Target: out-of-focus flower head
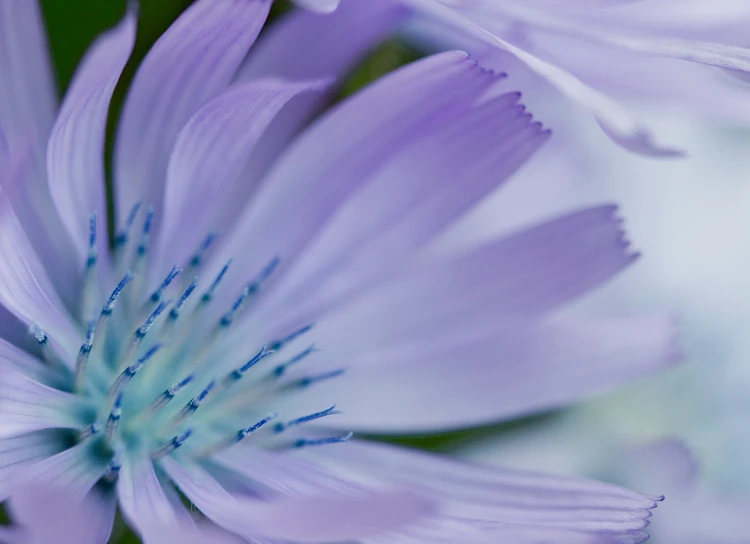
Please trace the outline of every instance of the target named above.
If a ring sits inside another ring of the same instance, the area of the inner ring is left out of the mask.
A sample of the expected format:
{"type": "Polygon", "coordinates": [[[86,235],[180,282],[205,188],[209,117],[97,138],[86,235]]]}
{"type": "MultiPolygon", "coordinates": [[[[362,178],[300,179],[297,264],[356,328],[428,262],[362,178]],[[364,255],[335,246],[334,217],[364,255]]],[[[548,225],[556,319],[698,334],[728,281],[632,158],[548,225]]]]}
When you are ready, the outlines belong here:
{"type": "Polygon", "coordinates": [[[154,45],[134,77],[117,131],[113,168],[115,208],[112,250],[108,247],[104,149],[109,102],[135,40],[135,14],[98,39],[87,53],[59,109],[52,88],[43,28],[36,3],[0,0],[0,109],[2,177],[0,191],[0,497],[9,499],[16,526],[2,528],[2,538],[15,542],[107,542],[117,506],[145,542],[354,541],[363,543],[630,542],[641,541],[654,499],[610,485],[467,465],[399,447],[352,439],[351,430],[374,434],[445,432],[555,407],[665,367],[676,359],[671,319],[659,316],[594,320],[566,319],[557,309],[606,281],[635,261],[611,205],[589,207],[450,255],[430,250],[446,229],[519,168],[550,135],[526,113],[517,93],[488,93],[504,80],[460,52],[443,53],[406,66],[332,108],[306,127],[336,80],[404,14],[400,6],[352,0],[333,16],[296,13],[278,23],[254,46],[270,9],[270,0],[198,0],[154,45]]]}
{"type": "MultiPolygon", "coordinates": [[[[419,32],[438,44],[460,43],[474,53],[500,57],[499,50],[512,57],[574,102],[590,110],[606,133],[619,144],[632,151],[657,156],[680,155],[682,151],[655,142],[652,124],[634,114],[625,104],[633,98],[649,101],[658,108],[681,106],[687,110],[747,123],[750,119],[748,103],[747,74],[750,70],[750,50],[746,30],[750,20],[750,4],[736,0],[568,0],[399,0],[440,25],[419,32]],[[476,43],[465,42],[467,37],[476,38],[476,43]]],[[[332,9],[335,2],[298,1],[303,6],[332,9]]],[[[508,65],[508,58],[498,62],[508,65]]]]}

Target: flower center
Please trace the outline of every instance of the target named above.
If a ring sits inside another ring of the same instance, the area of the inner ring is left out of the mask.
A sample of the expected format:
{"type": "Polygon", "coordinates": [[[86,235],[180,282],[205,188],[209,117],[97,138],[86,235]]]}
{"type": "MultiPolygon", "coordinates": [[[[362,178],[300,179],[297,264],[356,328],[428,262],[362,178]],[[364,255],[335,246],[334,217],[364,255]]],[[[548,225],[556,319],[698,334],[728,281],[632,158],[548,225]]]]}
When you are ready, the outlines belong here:
{"type": "MultiPolygon", "coordinates": [[[[343,370],[303,375],[288,371],[317,351],[313,344],[279,361],[280,351],[312,330],[311,324],[267,343],[238,367],[233,365],[222,339],[274,274],[280,260],[274,259],[244,286],[226,309],[215,308],[231,262],[227,262],[200,295],[198,276],[216,237],[209,234],[182,269],[174,265],[154,292],[148,292],[145,279],[154,211],[146,211],[139,234],[132,232],[141,208],[136,204],[115,240],[113,271],[103,275],[97,254],[96,220],[92,217],[81,314],[87,331],[66,387],[72,390],[80,402],[79,418],[82,424],[74,439],[79,444],[89,444],[92,459],[104,467],[104,480],[116,481],[124,455],[131,451],[146,452],[155,460],[175,452],[201,460],[252,436],[261,447],[276,448],[306,447],[347,441],[351,435],[339,436],[300,436],[297,431],[306,424],[337,413],[335,406],[281,421],[277,409],[291,406],[289,400],[299,391],[342,374],[343,370]],[[100,282],[116,284],[103,298],[100,282]]],[[[32,328],[48,362],[64,367],[41,329],[32,328]]]]}

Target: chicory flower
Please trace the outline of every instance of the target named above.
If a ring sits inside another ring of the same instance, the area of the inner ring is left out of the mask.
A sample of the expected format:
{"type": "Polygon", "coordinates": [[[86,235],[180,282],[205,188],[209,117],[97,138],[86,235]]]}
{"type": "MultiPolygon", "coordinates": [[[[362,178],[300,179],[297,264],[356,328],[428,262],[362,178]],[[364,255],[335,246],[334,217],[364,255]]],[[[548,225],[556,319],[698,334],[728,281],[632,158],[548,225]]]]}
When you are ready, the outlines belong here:
{"type": "Polygon", "coordinates": [[[430,249],[445,230],[518,169],[550,135],[525,111],[516,92],[492,93],[505,76],[484,69],[462,52],[449,52],[421,60],[383,78],[306,125],[332,83],[387,30],[396,12],[380,9],[350,12],[362,24],[343,27],[325,16],[292,15],[254,44],[271,6],[268,0],[199,0],[155,44],[134,78],[117,132],[114,156],[115,229],[112,252],[108,245],[103,143],[110,98],[133,45],[136,19],[132,13],[91,47],[57,113],[38,8],[33,2],[0,2],[0,74],[0,123],[3,128],[0,215],[0,333],[0,493],[18,524],[2,531],[8,542],[107,542],[117,507],[145,542],[433,542],[638,542],[655,499],[605,484],[478,467],[399,447],[353,439],[351,430],[373,434],[446,431],[552,408],[667,366],[675,359],[672,321],[659,316],[581,321],[559,315],[559,307],[603,283],[635,261],[611,205],[576,211],[483,245],[446,254],[430,249]]]}

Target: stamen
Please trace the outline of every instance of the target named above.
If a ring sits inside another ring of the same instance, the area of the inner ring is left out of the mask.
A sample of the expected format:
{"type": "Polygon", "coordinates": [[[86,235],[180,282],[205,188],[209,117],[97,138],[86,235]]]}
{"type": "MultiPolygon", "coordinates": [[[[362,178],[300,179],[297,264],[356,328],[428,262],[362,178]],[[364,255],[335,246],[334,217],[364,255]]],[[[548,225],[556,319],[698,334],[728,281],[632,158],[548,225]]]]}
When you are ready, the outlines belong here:
{"type": "Polygon", "coordinates": [[[155,304],[159,302],[164,293],[167,288],[172,282],[182,271],[182,269],[178,269],[176,265],[172,267],[172,268],[162,283],[156,291],[154,291],[150,297],[150,301],[155,304]]]}
{"type": "Polygon", "coordinates": [[[92,423],[86,427],[80,432],[78,436],[78,440],[81,441],[100,432],[100,427],[98,423],[92,423]]]}
{"type": "Polygon", "coordinates": [[[96,225],[97,215],[93,213],[90,218],[89,231],[89,251],[87,261],[87,268],[92,269],[96,265],[97,257],[96,239],[97,239],[96,225]]]}
{"type": "Polygon", "coordinates": [[[331,444],[344,443],[348,443],[354,433],[350,432],[346,435],[337,437],[330,437],[315,439],[300,439],[296,441],[294,445],[296,448],[300,448],[312,446],[318,446],[331,444]]]}
{"type": "Polygon", "coordinates": [[[121,459],[121,454],[118,448],[115,452],[112,460],[109,464],[103,476],[102,477],[106,482],[113,483],[118,479],[120,471],[122,466],[121,459]]]}
{"type": "Polygon", "coordinates": [[[189,265],[191,268],[195,269],[199,268],[207,251],[213,243],[217,236],[213,233],[209,233],[205,240],[204,240],[199,248],[190,260],[189,265]]]}
{"type": "Polygon", "coordinates": [[[148,408],[147,412],[154,413],[172,400],[176,395],[180,391],[186,386],[193,381],[194,375],[190,374],[179,383],[165,390],[148,408]]]}
{"type": "Polygon", "coordinates": [[[82,345],[79,351],[76,362],[75,385],[76,391],[80,392],[83,391],[85,385],[86,369],[92,348],[97,323],[97,319],[92,319],[89,323],[85,342],[82,345]]]}
{"type": "Polygon", "coordinates": [[[322,381],[337,377],[343,374],[347,370],[343,369],[338,369],[329,372],[317,375],[309,376],[301,379],[296,383],[300,387],[309,387],[309,386],[322,381]]]}
{"type": "Polygon", "coordinates": [[[265,358],[275,353],[272,351],[268,351],[264,345],[257,354],[241,367],[234,370],[226,376],[222,383],[222,390],[229,386],[233,383],[240,380],[247,371],[265,358]]]}
{"type": "Polygon", "coordinates": [[[32,324],[29,328],[29,332],[34,335],[35,338],[41,349],[44,360],[51,365],[55,365],[66,366],[50,344],[49,339],[45,331],[36,325],[32,324]]]}
{"type": "Polygon", "coordinates": [[[224,329],[230,327],[233,322],[236,315],[242,308],[246,300],[250,293],[250,287],[246,286],[229,311],[223,315],[218,326],[224,329]]]}
{"type": "Polygon", "coordinates": [[[269,413],[266,417],[250,427],[240,430],[211,447],[201,452],[199,457],[211,456],[240,442],[248,436],[258,430],[277,417],[279,413],[269,413]]]}
{"type": "Polygon", "coordinates": [[[181,297],[176,305],[170,310],[169,317],[170,321],[176,321],[179,317],[187,302],[189,298],[195,290],[197,286],[198,279],[196,276],[181,297]]]}
{"type": "Polygon", "coordinates": [[[122,410],[123,390],[118,391],[114,402],[106,423],[106,431],[105,435],[107,440],[111,441],[116,431],[120,421],[122,410]]]}
{"type": "Polygon", "coordinates": [[[193,433],[192,429],[188,429],[180,435],[174,437],[163,446],[152,453],[152,459],[156,460],[170,454],[177,449],[182,446],[185,442],[193,433]]]}
{"type": "Polygon", "coordinates": [[[110,390],[110,395],[120,394],[126,385],[134,378],[137,373],[152,356],[162,347],[159,343],[150,349],[139,359],[134,363],[126,368],[118,377],[115,381],[110,390]]]}
{"type": "Polygon", "coordinates": [[[290,427],[298,425],[319,419],[332,415],[340,414],[341,412],[336,410],[336,406],[334,405],[327,409],[305,416],[283,423],[284,422],[277,423],[274,427],[274,432],[281,432],[290,427]]]}
{"type": "Polygon", "coordinates": [[[137,248],[136,253],[138,257],[143,257],[147,253],[150,234],[151,229],[153,221],[154,214],[154,210],[152,206],[149,206],[146,215],[144,222],[142,233],[141,240],[137,248]]]}
{"type": "Polygon", "coordinates": [[[101,318],[111,315],[117,301],[125,286],[134,279],[134,275],[128,271],[123,278],[115,288],[109,297],[101,312],[101,318]]]}
{"type": "Polygon", "coordinates": [[[115,250],[119,250],[125,247],[128,241],[130,228],[131,228],[136,218],[141,206],[141,202],[136,202],[132,208],[129,214],[124,227],[117,235],[114,242],[115,250]]]}
{"type": "Polygon", "coordinates": [[[308,348],[299,353],[286,362],[277,366],[272,373],[277,377],[281,377],[286,372],[287,368],[297,363],[305,358],[310,354],[320,351],[316,348],[315,344],[311,344],[308,348]]]}
{"type": "Polygon", "coordinates": [[[173,424],[177,424],[190,416],[199,408],[201,404],[211,392],[214,388],[216,384],[215,380],[212,380],[200,394],[189,401],[176,416],[173,424]]]}
{"type": "Polygon", "coordinates": [[[127,365],[157,319],[164,311],[170,303],[170,301],[164,301],[160,303],[148,317],[144,323],[137,329],[133,336],[133,339],[129,346],[125,355],[121,360],[120,368],[122,368],[127,365]]]}
{"type": "Polygon", "coordinates": [[[314,324],[309,324],[297,330],[285,337],[277,340],[271,343],[270,349],[277,351],[298,338],[308,332],[313,328],[314,324]]]}
{"type": "Polygon", "coordinates": [[[202,295],[201,300],[201,305],[206,305],[212,300],[216,290],[219,285],[225,276],[232,262],[231,258],[223,267],[219,273],[214,281],[206,292],[202,295]]]}

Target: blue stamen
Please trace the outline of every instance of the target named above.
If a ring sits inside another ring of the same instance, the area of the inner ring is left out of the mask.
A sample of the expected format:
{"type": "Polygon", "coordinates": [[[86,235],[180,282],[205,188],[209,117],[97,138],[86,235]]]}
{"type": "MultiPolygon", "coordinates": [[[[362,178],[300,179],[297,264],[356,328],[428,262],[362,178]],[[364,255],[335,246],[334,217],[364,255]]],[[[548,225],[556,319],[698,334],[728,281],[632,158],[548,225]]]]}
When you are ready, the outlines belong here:
{"type": "Polygon", "coordinates": [[[112,460],[109,464],[103,476],[102,476],[104,480],[111,483],[117,481],[122,466],[121,461],[121,455],[119,450],[116,450],[114,456],[112,460]]]}
{"type": "Polygon", "coordinates": [[[113,437],[117,429],[120,419],[122,411],[123,390],[118,391],[118,392],[107,420],[106,429],[106,437],[109,441],[113,437]]]}
{"type": "Polygon", "coordinates": [[[99,424],[95,423],[92,423],[85,428],[80,432],[78,436],[79,440],[82,440],[96,434],[101,431],[99,424]]]}
{"type": "Polygon", "coordinates": [[[310,331],[313,328],[314,324],[309,324],[297,330],[285,337],[277,340],[271,343],[270,349],[276,351],[280,350],[281,348],[295,340],[299,337],[310,331]]]}
{"type": "Polygon", "coordinates": [[[216,234],[210,233],[202,243],[200,247],[193,256],[190,261],[190,267],[194,268],[198,268],[202,262],[206,252],[213,243],[216,238],[216,234]]]}
{"type": "Polygon", "coordinates": [[[167,307],[171,301],[162,301],[157,307],[149,316],[141,327],[139,327],[135,333],[135,336],[138,341],[142,340],[147,334],[153,325],[155,321],[167,307]]]}
{"type": "Polygon", "coordinates": [[[300,379],[298,383],[299,386],[304,388],[319,382],[340,376],[347,370],[344,369],[339,369],[332,371],[318,375],[310,376],[300,379]]]}
{"type": "Polygon", "coordinates": [[[37,326],[32,324],[29,329],[34,336],[37,342],[41,347],[45,347],[48,342],[48,337],[45,331],[37,326]]]}
{"type": "Polygon", "coordinates": [[[111,314],[118,298],[127,284],[134,279],[134,275],[129,272],[127,272],[123,278],[115,288],[109,297],[102,310],[101,313],[102,316],[107,316],[111,314]]]}
{"type": "Polygon", "coordinates": [[[245,429],[242,429],[235,434],[234,441],[236,442],[240,442],[250,434],[258,430],[277,417],[279,415],[276,413],[269,413],[267,416],[252,426],[245,429]]]}
{"type": "Polygon", "coordinates": [[[118,249],[126,245],[129,235],[129,231],[133,224],[139,211],[141,206],[141,202],[136,202],[134,206],[132,207],[125,224],[125,226],[117,235],[115,239],[115,248],[118,249]]]}
{"type": "Polygon", "coordinates": [[[168,455],[183,445],[186,441],[193,433],[192,429],[187,429],[185,432],[172,438],[163,446],[155,451],[152,455],[152,459],[157,459],[168,455]]]}
{"type": "Polygon", "coordinates": [[[87,261],[87,268],[90,269],[94,267],[96,263],[97,259],[96,240],[97,233],[96,232],[96,221],[97,217],[95,213],[90,217],[89,232],[89,251],[87,261]]]}
{"type": "Polygon", "coordinates": [[[190,296],[195,290],[197,286],[198,279],[196,276],[181,297],[176,305],[170,310],[169,317],[170,321],[176,321],[179,317],[190,296]]]}
{"type": "Polygon", "coordinates": [[[341,412],[337,411],[335,404],[328,409],[311,414],[289,421],[285,423],[281,422],[274,426],[274,430],[277,432],[281,432],[290,427],[298,425],[319,419],[332,415],[340,414],[341,412]]]}
{"type": "Polygon", "coordinates": [[[317,439],[300,439],[296,441],[294,445],[296,448],[300,448],[312,446],[318,446],[331,444],[346,443],[350,440],[354,433],[351,432],[346,435],[338,437],[329,437],[317,439]]]}
{"type": "Polygon", "coordinates": [[[159,343],[151,348],[140,358],[134,363],[128,366],[118,377],[115,381],[110,390],[110,394],[113,394],[117,392],[121,392],[122,390],[145,364],[162,346],[159,343]]]}
{"type": "Polygon", "coordinates": [[[167,389],[153,402],[149,408],[149,412],[154,412],[162,407],[172,400],[176,395],[180,391],[186,386],[193,381],[194,375],[190,374],[179,383],[167,389]]]}
{"type": "Polygon", "coordinates": [[[214,388],[216,384],[215,380],[212,380],[200,394],[189,401],[176,416],[176,421],[178,422],[190,416],[199,408],[201,404],[214,388]]]}
{"type": "Polygon", "coordinates": [[[206,292],[202,295],[201,299],[201,303],[205,304],[209,303],[212,299],[217,288],[226,274],[232,262],[231,259],[223,266],[217,277],[206,292]]]}
{"type": "Polygon", "coordinates": [[[227,328],[231,325],[235,318],[237,313],[241,310],[246,300],[250,293],[250,286],[244,288],[242,292],[235,302],[230,310],[222,316],[219,326],[223,328],[227,328]]]}
{"type": "Polygon", "coordinates": [[[152,225],[154,214],[153,206],[149,206],[146,215],[144,222],[142,234],[142,239],[137,249],[137,255],[142,256],[146,254],[148,246],[148,240],[152,225]]]}
{"type": "Polygon", "coordinates": [[[83,387],[85,383],[85,372],[90,354],[93,346],[94,335],[97,323],[95,318],[88,323],[87,335],[85,340],[80,349],[77,357],[75,371],[76,369],[75,381],[76,389],[80,391],[83,387]]]}
{"type": "Polygon", "coordinates": [[[182,269],[178,269],[176,265],[172,267],[172,268],[158,289],[152,293],[150,298],[151,302],[156,303],[160,301],[162,296],[164,292],[167,288],[172,282],[182,271],[182,269]]]}
{"type": "Polygon", "coordinates": [[[259,352],[245,364],[229,373],[222,384],[225,388],[233,383],[240,380],[247,371],[265,358],[273,354],[273,351],[268,351],[264,345],[259,352]]]}
{"type": "Polygon", "coordinates": [[[305,358],[311,354],[319,351],[313,343],[307,348],[293,357],[285,363],[281,364],[275,368],[273,372],[276,377],[280,377],[286,372],[287,368],[297,363],[305,358]]]}

